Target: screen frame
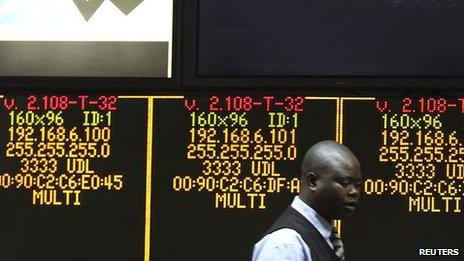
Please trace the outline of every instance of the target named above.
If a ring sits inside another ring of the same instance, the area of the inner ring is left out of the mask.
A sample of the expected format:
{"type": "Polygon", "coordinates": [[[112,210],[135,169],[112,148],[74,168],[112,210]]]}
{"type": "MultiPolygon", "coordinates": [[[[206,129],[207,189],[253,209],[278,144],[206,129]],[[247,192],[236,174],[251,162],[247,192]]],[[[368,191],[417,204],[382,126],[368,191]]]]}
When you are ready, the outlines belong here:
{"type": "Polygon", "coordinates": [[[234,77],[200,76],[198,72],[199,44],[199,30],[200,8],[199,0],[183,1],[181,8],[184,13],[182,17],[183,31],[182,41],[183,51],[183,70],[182,72],[183,84],[186,88],[207,87],[223,88],[228,87],[243,88],[247,89],[261,86],[283,88],[294,88],[303,87],[306,89],[322,89],[326,90],[335,89],[369,88],[392,89],[432,89],[451,90],[464,87],[464,74],[458,77],[452,76],[374,76],[351,76],[349,77],[343,76],[324,77],[318,76],[238,76],[234,77]]]}
{"type": "Polygon", "coordinates": [[[172,28],[171,73],[171,77],[121,77],[93,76],[66,76],[62,77],[54,76],[0,76],[0,88],[8,90],[23,88],[41,89],[45,87],[57,90],[70,91],[69,87],[75,87],[85,90],[90,90],[97,88],[104,91],[114,89],[121,91],[133,92],[140,89],[145,90],[155,85],[162,88],[172,88],[178,85],[179,79],[180,64],[178,55],[181,45],[178,44],[179,35],[182,31],[180,27],[180,22],[179,6],[182,0],[173,0],[173,15],[172,28]]]}

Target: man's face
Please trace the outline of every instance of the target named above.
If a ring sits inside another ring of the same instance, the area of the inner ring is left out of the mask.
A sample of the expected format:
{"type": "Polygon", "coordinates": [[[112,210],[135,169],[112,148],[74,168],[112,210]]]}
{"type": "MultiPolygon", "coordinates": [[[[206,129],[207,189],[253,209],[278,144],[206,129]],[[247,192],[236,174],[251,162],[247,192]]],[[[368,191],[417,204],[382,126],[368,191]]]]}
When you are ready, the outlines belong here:
{"type": "Polygon", "coordinates": [[[356,206],[360,197],[361,189],[361,173],[359,163],[357,162],[346,160],[332,165],[326,169],[325,173],[320,176],[316,182],[317,191],[316,193],[317,203],[318,207],[327,219],[341,219],[350,217],[354,214],[356,206]]]}

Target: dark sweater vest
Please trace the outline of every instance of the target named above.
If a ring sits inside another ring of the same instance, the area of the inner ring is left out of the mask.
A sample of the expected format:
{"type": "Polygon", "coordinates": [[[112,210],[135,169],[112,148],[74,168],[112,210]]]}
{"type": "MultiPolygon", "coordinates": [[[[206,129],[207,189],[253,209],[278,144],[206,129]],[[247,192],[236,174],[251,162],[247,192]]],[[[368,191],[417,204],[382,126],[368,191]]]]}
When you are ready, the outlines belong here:
{"type": "Polygon", "coordinates": [[[288,207],[285,212],[281,215],[271,227],[265,234],[266,235],[283,228],[289,228],[295,230],[302,238],[309,248],[312,260],[313,261],[338,261],[339,259],[335,254],[333,250],[324,239],[314,226],[301,214],[292,207],[288,207]]]}

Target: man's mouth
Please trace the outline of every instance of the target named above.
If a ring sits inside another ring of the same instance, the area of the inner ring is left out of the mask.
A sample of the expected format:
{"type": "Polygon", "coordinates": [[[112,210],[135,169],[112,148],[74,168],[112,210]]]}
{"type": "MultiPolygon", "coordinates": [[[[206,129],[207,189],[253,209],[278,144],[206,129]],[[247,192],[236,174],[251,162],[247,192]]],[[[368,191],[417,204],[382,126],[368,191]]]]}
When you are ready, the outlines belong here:
{"type": "Polygon", "coordinates": [[[344,205],[345,208],[351,210],[355,210],[357,205],[357,202],[355,201],[351,201],[349,202],[345,202],[344,205]]]}

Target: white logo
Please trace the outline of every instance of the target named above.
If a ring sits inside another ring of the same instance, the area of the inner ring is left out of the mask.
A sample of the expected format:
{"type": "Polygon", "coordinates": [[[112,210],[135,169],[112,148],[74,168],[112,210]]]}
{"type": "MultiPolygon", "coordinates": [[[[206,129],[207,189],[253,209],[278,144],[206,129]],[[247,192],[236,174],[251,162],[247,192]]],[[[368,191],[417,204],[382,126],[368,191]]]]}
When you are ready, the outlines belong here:
{"type": "MultiPolygon", "coordinates": [[[[91,19],[91,18],[102,4],[105,0],[73,0],[78,9],[85,19],[87,21],[91,19]]],[[[110,0],[118,9],[126,15],[127,15],[133,11],[140,3],[144,1],[145,0],[110,0]]]]}

